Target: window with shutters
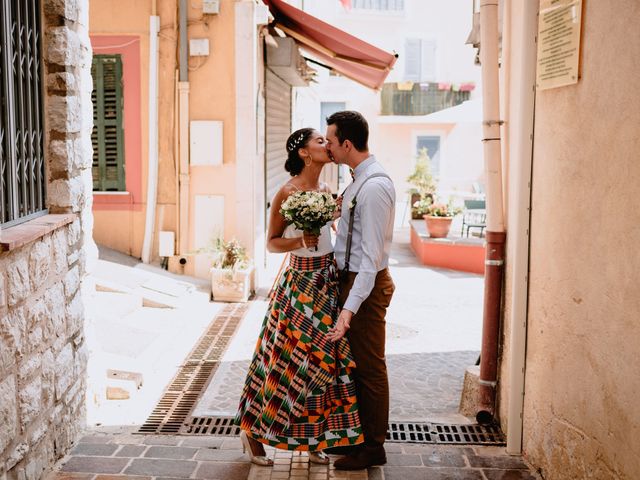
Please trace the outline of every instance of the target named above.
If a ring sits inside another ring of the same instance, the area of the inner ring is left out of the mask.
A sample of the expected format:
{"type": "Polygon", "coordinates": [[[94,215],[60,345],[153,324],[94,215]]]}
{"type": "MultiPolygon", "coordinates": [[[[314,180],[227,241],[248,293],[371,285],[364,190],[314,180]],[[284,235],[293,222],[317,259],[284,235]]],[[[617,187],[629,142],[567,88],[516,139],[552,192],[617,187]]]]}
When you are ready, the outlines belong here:
{"type": "Polygon", "coordinates": [[[93,191],[125,191],[123,112],[122,62],[121,55],[114,55],[94,55],[92,65],[92,72],[94,88],[92,94],[94,127],[92,133],[93,155],[93,191]]]}
{"type": "Polygon", "coordinates": [[[3,0],[0,5],[0,225],[5,228],[46,213],[45,203],[46,183],[43,148],[43,71],[41,55],[41,39],[40,2],[36,0],[3,0]]]}
{"type": "Polygon", "coordinates": [[[437,42],[433,39],[409,38],[405,40],[405,80],[417,82],[433,81],[437,80],[437,42]]]}

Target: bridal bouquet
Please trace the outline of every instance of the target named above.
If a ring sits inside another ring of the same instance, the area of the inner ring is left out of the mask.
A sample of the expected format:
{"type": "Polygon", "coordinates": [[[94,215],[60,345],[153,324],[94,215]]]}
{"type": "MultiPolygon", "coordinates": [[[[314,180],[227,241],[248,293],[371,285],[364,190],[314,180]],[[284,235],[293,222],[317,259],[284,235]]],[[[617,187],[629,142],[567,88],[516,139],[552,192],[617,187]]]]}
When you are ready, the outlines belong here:
{"type": "Polygon", "coordinates": [[[337,205],[331,194],[326,192],[304,191],[299,191],[292,194],[282,203],[280,211],[288,224],[292,224],[298,229],[304,232],[319,235],[322,227],[332,220],[337,207],[337,205]]]}

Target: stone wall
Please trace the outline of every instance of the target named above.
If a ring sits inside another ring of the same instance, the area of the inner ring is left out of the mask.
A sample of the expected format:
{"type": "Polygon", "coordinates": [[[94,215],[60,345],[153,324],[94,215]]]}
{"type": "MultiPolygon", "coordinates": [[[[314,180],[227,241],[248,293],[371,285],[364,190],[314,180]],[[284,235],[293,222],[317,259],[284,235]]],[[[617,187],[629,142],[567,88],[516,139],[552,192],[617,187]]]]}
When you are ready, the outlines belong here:
{"type": "Polygon", "coordinates": [[[3,231],[3,237],[39,228],[44,234],[14,247],[5,247],[0,256],[0,480],[40,478],[45,470],[68,451],[84,423],[84,401],[86,386],[86,352],[83,323],[82,280],[96,252],[91,236],[92,225],[91,204],[91,169],[92,155],[90,135],[92,126],[91,81],[91,51],[88,34],[88,0],[44,0],[42,48],[45,68],[45,146],[48,182],[47,203],[51,215],[3,231]]]}

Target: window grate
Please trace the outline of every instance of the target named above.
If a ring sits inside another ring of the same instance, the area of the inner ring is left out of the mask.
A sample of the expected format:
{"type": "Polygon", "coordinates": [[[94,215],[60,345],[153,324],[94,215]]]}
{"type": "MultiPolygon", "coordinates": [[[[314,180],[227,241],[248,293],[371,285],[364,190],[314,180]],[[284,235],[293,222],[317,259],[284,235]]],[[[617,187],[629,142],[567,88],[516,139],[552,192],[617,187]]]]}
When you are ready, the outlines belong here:
{"type": "Polygon", "coordinates": [[[13,0],[1,2],[0,10],[0,203],[0,224],[5,228],[45,213],[46,188],[43,140],[43,101],[40,6],[38,0],[13,0]]]}

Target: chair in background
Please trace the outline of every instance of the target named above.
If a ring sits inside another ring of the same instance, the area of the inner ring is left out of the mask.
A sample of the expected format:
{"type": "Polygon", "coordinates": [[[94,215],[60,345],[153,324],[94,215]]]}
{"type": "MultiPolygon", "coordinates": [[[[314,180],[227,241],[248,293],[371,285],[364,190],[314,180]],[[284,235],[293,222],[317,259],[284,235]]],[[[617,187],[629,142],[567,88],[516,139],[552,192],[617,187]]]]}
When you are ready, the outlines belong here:
{"type": "Polygon", "coordinates": [[[470,229],[475,228],[480,229],[479,236],[482,237],[486,226],[486,200],[464,200],[464,207],[462,225],[461,236],[465,236],[465,227],[466,229],[466,235],[468,238],[470,229]]]}

